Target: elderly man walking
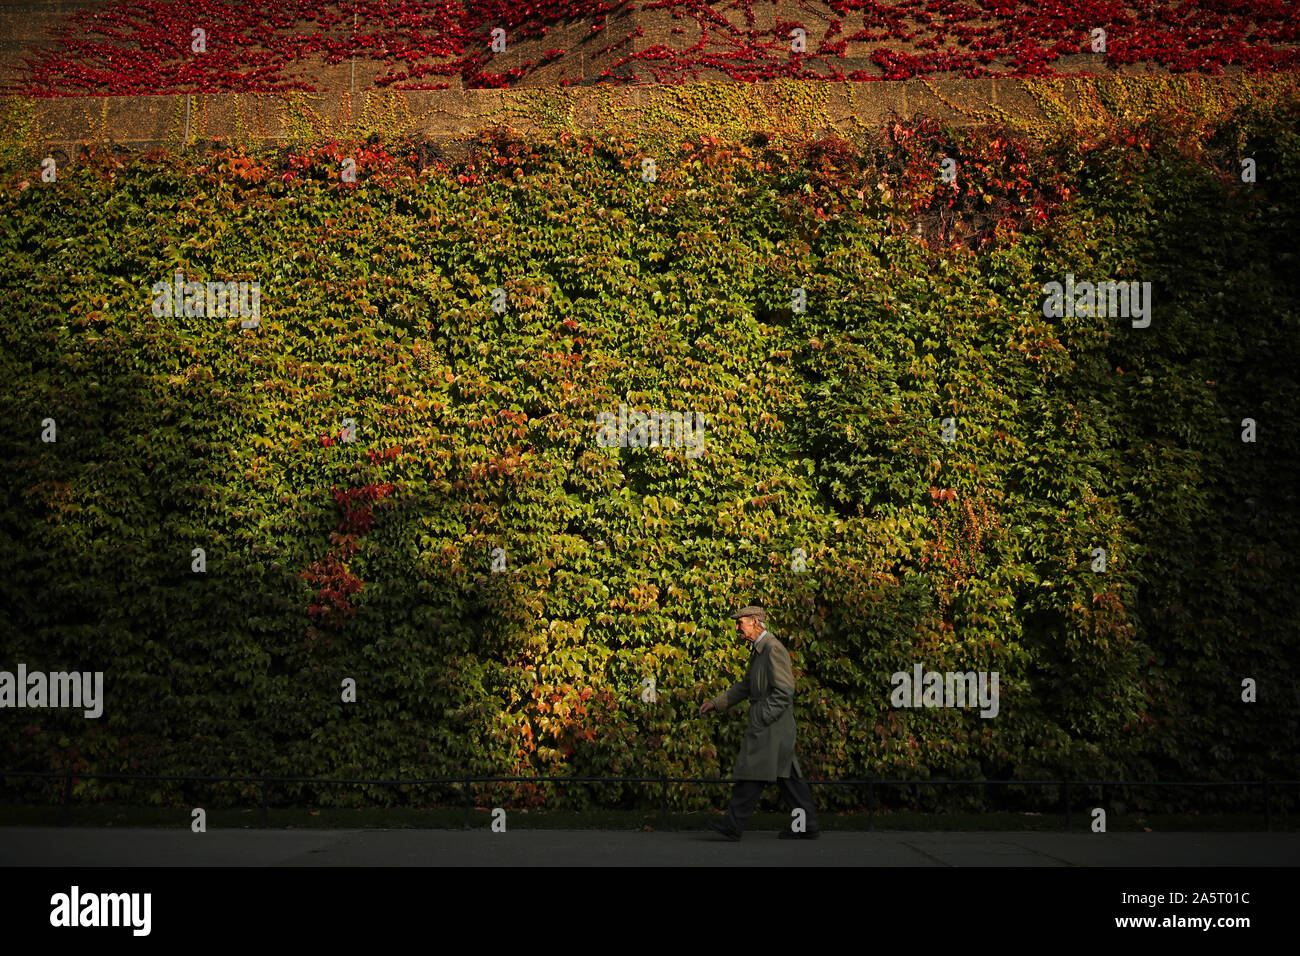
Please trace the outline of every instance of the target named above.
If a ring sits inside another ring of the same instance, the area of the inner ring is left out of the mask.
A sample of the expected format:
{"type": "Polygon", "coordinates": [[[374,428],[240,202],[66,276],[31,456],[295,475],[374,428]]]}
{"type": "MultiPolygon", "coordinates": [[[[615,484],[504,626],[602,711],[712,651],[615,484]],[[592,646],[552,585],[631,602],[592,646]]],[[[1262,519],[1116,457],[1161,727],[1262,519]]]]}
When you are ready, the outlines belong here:
{"type": "Polygon", "coordinates": [[[737,842],[766,785],[775,781],[790,809],[803,809],[805,816],[803,833],[788,828],[779,834],[782,839],[817,839],[821,834],[812,795],[801,775],[794,752],[796,732],[793,710],[795,687],[789,652],[766,628],[766,614],[761,606],[746,606],[735,615],[738,633],[752,645],[750,661],[744,678],[730,689],[701,705],[700,715],[723,710],[749,699],[748,729],[732,774],[736,781],[726,821],[710,821],[709,828],[737,842]]]}

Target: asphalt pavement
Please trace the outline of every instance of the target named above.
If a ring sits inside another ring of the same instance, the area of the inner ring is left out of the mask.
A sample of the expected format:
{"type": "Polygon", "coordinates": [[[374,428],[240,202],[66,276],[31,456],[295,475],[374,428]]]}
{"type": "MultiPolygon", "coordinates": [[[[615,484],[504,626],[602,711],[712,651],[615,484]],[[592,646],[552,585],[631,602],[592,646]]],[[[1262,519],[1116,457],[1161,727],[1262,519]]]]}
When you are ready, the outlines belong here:
{"type": "Polygon", "coordinates": [[[678,832],[520,829],[515,831],[411,829],[217,829],[203,833],[161,828],[0,827],[0,865],[80,867],[187,866],[407,867],[412,866],[776,866],[957,867],[1294,866],[1300,863],[1300,833],[1259,833],[826,832],[816,841],[779,840],[775,831],[750,831],[736,844],[706,832],[678,832]]]}

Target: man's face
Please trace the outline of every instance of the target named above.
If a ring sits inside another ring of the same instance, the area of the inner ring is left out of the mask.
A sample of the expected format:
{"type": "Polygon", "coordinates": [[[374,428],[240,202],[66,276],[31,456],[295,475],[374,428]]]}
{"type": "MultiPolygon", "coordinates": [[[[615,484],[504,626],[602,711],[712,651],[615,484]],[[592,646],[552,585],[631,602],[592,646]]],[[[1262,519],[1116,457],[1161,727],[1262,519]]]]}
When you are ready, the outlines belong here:
{"type": "Polygon", "coordinates": [[[737,618],[737,629],[739,634],[746,640],[752,643],[762,632],[762,627],[758,621],[757,617],[751,616],[737,618]]]}

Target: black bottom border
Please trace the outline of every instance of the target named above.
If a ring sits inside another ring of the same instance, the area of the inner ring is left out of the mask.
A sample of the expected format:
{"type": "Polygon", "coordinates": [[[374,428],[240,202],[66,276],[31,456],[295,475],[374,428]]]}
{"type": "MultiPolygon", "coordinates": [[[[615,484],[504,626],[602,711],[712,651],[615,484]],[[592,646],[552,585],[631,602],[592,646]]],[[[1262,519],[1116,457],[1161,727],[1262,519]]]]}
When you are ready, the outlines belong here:
{"type": "Polygon", "coordinates": [[[789,929],[805,941],[842,938],[845,928],[868,930],[870,942],[919,943],[966,936],[972,944],[1106,938],[1200,938],[1220,945],[1263,930],[1276,934],[1293,922],[1295,873],[1292,867],[1176,868],[829,868],[822,872],[728,872],[721,868],[560,868],[571,872],[501,872],[502,868],[199,867],[68,868],[10,867],[0,871],[5,940],[39,937],[143,943],[147,940],[204,944],[287,937],[299,943],[376,942],[408,936],[430,939],[481,935],[486,944],[501,931],[558,942],[576,932],[615,943],[623,932],[668,943],[680,932],[736,932],[726,925],[759,917],[775,936],[789,929]],[[83,906],[86,894],[149,893],[149,934],[138,936],[130,926],[78,927],[51,925],[61,894],[70,898],[61,908],[68,913],[74,885],[83,906]],[[1200,925],[1199,920],[1247,917],[1249,926],[1200,925]],[[1119,924],[1125,918],[1154,918],[1154,925],[1119,924]]]}

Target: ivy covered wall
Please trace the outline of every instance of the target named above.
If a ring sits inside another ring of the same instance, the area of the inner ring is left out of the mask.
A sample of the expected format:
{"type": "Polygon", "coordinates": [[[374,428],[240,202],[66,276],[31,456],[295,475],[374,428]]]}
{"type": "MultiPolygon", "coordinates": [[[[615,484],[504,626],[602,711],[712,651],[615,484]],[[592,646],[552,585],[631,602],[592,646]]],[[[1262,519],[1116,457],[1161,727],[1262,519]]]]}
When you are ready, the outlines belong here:
{"type": "MultiPolygon", "coordinates": [[[[94,157],[48,182],[11,167],[0,188],[4,500],[0,529],[0,669],[104,671],[104,713],[0,709],[7,769],[342,776],[728,774],[745,722],[696,718],[699,702],[738,679],[746,659],[728,614],[762,602],[795,661],[800,753],[809,776],[1256,778],[1297,776],[1295,409],[1297,405],[1296,112],[1243,109],[1221,115],[1023,132],[1005,124],[954,130],[922,118],[888,125],[881,134],[794,143],[690,136],[653,150],[629,134],[482,135],[468,164],[428,163],[402,142],[326,142],[268,151],[94,157]],[[999,713],[891,706],[891,675],[916,665],[1000,674],[999,713]],[[1150,325],[1111,315],[1044,315],[1044,287],[1072,280],[1150,283],[1150,325]],[[258,283],[257,324],[235,316],[156,314],[154,285],[181,281],[258,283]],[[600,416],[621,409],[702,415],[702,454],[670,435],[656,447],[601,447],[600,416]],[[1242,182],[1242,157],[1256,159],[1258,182],[1242,182]],[[1258,701],[1242,702],[1242,679],[1258,681],[1258,701]]],[[[405,799],[399,793],[299,786],[278,796],[352,805],[405,799]]],[[[81,780],[79,797],[113,799],[121,784],[81,780]]],[[[610,806],[636,797],[636,786],[585,791],[610,806]]],[[[543,791],[519,787],[513,801],[541,801],[543,791]]]]}

